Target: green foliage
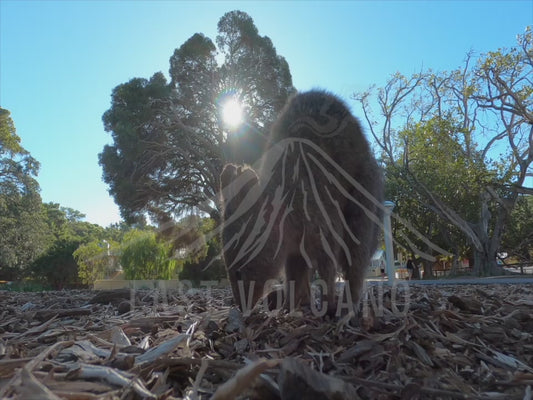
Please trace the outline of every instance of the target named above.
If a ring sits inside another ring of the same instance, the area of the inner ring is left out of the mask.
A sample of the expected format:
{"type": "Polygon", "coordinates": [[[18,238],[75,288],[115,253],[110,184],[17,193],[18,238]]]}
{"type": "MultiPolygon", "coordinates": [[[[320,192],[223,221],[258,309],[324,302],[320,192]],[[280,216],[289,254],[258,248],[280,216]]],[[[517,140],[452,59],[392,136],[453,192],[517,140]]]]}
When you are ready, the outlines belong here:
{"type": "Polygon", "coordinates": [[[173,279],[176,274],[177,260],[172,258],[172,246],[167,243],[163,243],[158,241],[154,232],[140,231],[135,229],[125,234],[120,262],[124,270],[126,279],[146,280],[153,279],[173,279]]]}
{"type": "Polygon", "coordinates": [[[124,236],[128,231],[132,229],[132,227],[124,222],[112,224],[105,228],[104,238],[110,242],[115,242],[119,243],[122,242],[124,236]]]}
{"type": "MultiPolygon", "coordinates": [[[[212,235],[215,225],[215,221],[209,218],[204,218],[194,215],[188,215],[176,223],[169,219],[165,221],[157,232],[151,229],[132,229],[124,234],[123,240],[118,249],[114,244],[110,250],[111,254],[120,254],[120,263],[124,270],[126,279],[174,279],[179,276],[179,279],[187,279],[198,283],[202,280],[220,280],[226,276],[225,268],[219,256],[220,252],[220,244],[217,236],[212,235]]],[[[82,251],[87,255],[83,258],[92,260],[88,267],[82,266],[80,261],[80,273],[87,271],[102,274],[106,267],[102,256],[103,250],[98,243],[90,243],[86,246],[81,246],[76,256],[82,251]]]]}
{"type": "Polygon", "coordinates": [[[40,198],[38,196],[12,195],[7,200],[8,206],[4,208],[0,211],[0,231],[2,232],[0,236],[0,279],[13,280],[22,278],[28,265],[47,247],[48,243],[46,232],[46,227],[39,211],[39,202],[40,198]]]}
{"type": "Polygon", "coordinates": [[[450,72],[423,71],[408,78],[398,73],[392,76],[383,88],[378,89],[372,99],[373,88],[353,96],[360,103],[372,136],[379,147],[386,173],[388,197],[397,203],[396,213],[410,221],[422,236],[398,219],[396,229],[400,243],[418,254],[432,255],[451,253],[457,256],[467,254],[473,256],[475,272],[482,275],[497,272],[496,257],[512,211],[517,204],[520,195],[532,190],[524,187],[533,162],[533,86],[531,80],[533,72],[533,36],[530,26],[523,35],[518,35],[518,46],[480,55],[476,62],[472,64],[473,55],[469,53],[463,66],[450,72]],[[379,112],[373,112],[377,104],[379,112]],[[383,119],[375,118],[378,113],[383,119]]]}
{"type": "Polygon", "coordinates": [[[209,218],[202,218],[193,214],[183,218],[177,223],[168,218],[159,220],[158,239],[165,241],[171,245],[173,253],[181,260],[185,262],[196,263],[206,257],[207,251],[207,247],[205,239],[205,235],[211,233],[215,227],[215,221],[209,218]]]}
{"type": "Polygon", "coordinates": [[[194,209],[206,213],[215,219],[219,217],[216,198],[222,166],[228,161],[253,162],[261,154],[264,144],[264,135],[288,97],[294,90],[288,64],[276,51],[269,37],[260,36],[250,16],[240,11],[233,11],[224,15],[219,22],[217,39],[218,51],[223,57],[222,65],[217,64],[217,49],[212,40],[201,34],[195,34],[176,50],[170,59],[170,82],[159,72],[148,79],[136,78],[113,89],[111,107],[103,116],[104,128],[112,134],[113,144],[106,146],[100,156],[104,179],[121,210],[122,216],[129,222],[138,221],[147,213],[158,221],[164,215],[171,218],[194,209]],[[237,98],[245,110],[245,121],[238,131],[231,131],[220,117],[222,108],[227,98],[237,98]]]}
{"type": "Polygon", "coordinates": [[[518,200],[516,206],[513,211],[505,233],[503,239],[502,250],[508,253],[510,257],[514,258],[519,262],[526,262],[530,263],[533,259],[533,195],[521,196],[518,200]]]}
{"type": "Polygon", "coordinates": [[[196,250],[184,260],[184,265],[178,277],[183,280],[189,280],[197,286],[203,281],[219,281],[227,277],[227,275],[224,263],[220,256],[221,252],[221,248],[220,239],[218,235],[211,236],[209,240],[205,241],[205,235],[212,234],[215,228],[216,222],[212,219],[204,218],[200,220],[195,236],[198,238],[204,237],[203,243],[200,251],[196,250]]]}
{"type": "MultiPolygon", "coordinates": [[[[112,131],[114,145],[106,145],[100,156],[100,163],[104,169],[104,181],[110,185],[110,190],[122,210],[136,210],[149,203],[156,194],[148,190],[138,191],[138,187],[150,188],[151,176],[164,168],[164,157],[154,157],[155,146],[159,147],[158,143],[165,143],[165,138],[157,132],[154,125],[148,121],[157,119],[158,111],[155,104],[168,98],[169,92],[165,79],[162,74],[158,73],[150,80],[137,78],[115,88],[112,94],[112,108],[103,115],[104,126],[107,131],[112,131]],[[150,163],[144,163],[140,169],[139,160],[145,159],[147,155],[151,156],[150,163]],[[149,146],[145,145],[150,142],[154,143],[149,146]]],[[[123,216],[131,216],[129,212],[123,211],[123,216]]],[[[131,222],[138,217],[128,219],[131,222]]]]}
{"type": "MultiPolygon", "coordinates": [[[[469,248],[463,232],[446,218],[442,216],[432,198],[436,198],[440,202],[444,202],[456,212],[468,219],[476,220],[481,204],[480,194],[488,183],[495,178],[488,170],[471,138],[471,132],[465,131],[452,119],[443,119],[435,117],[425,122],[420,122],[399,132],[400,144],[397,148],[403,154],[395,164],[389,163],[386,169],[387,198],[395,202],[395,212],[410,222],[425,238],[458,257],[468,256],[469,248]],[[466,141],[470,141],[470,157],[466,154],[462,145],[466,141]]],[[[421,238],[414,234],[405,226],[397,221],[393,221],[396,239],[404,248],[409,249],[409,257],[412,253],[412,242],[418,248],[425,250],[427,246],[421,238]]]]}
{"type": "Polygon", "coordinates": [[[78,271],[77,264],[72,255],[81,243],[77,240],[58,240],[32,263],[31,268],[33,276],[41,281],[46,283],[56,290],[79,285],[81,283],[78,277],[78,271]]]}
{"type": "Polygon", "coordinates": [[[89,223],[84,221],[85,215],[76,210],[61,206],[57,203],[42,203],[42,210],[50,235],[53,240],[67,240],[71,239],[75,240],[84,241],[91,240],[87,238],[97,238],[101,239],[105,238],[105,229],[98,225],[89,223]]]}
{"type": "Polygon", "coordinates": [[[0,109],[0,148],[3,154],[10,153],[11,155],[22,154],[27,154],[27,153],[20,144],[20,137],[16,136],[16,131],[13,120],[11,119],[9,111],[4,109],[0,109]]]}
{"type": "Polygon", "coordinates": [[[51,290],[50,286],[39,281],[27,280],[22,281],[10,282],[4,284],[0,284],[0,290],[10,291],[15,292],[41,292],[47,290],[51,290]]]}
{"type": "Polygon", "coordinates": [[[88,243],[80,245],[74,252],[73,256],[78,265],[78,276],[84,284],[93,284],[97,280],[106,278],[113,272],[116,267],[116,255],[119,250],[119,244],[115,242],[106,240],[102,241],[98,240],[94,240],[88,243]]]}
{"type": "Polygon", "coordinates": [[[139,229],[131,228],[123,224],[110,227],[105,230],[104,235],[106,240],[96,239],[80,245],[73,255],[78,265],[78,274],[83,283],[92,284],[96,280],[108,277],[117,269],[119,262],[124,271],[126,279],[174,279],[179,275],[180,279],[188,279],[198,283],[202,280],[219,280],[226,276],[224,265],[218,257],[220,250],[220,246],[217,235],[206,241],[205,237],[212,232],[215,227],[215,222],[211,219],[190,215],[175,223],[171,220],[167,220],[157,232],[150,228],[139,229]],[[113,241],[112,236],[116,239],[122,238],[121,243],[113,241]],[[208,269],[202,270],[209,265],[208,269]]]}
{"type": "MultiPolygon", "coordinates": [[[[85,276],[83,272],[79,277],[78,264],[73,255],[80,245],[93,241],[99,241],[105,238],[105,230],[100,226],[83,221],[84,215],[78,211],[70,208],[62,207],[56,203],[43,203],[41,210],[41,214],[46,226],[47,246],[37,259],[30,264],[28,273],[33,277],[47,283],[57,289],[80,284],[85,276]]],[[[82,283],[89,283],[85,279],[82,283]]]]}
{"type": "Polygon", "coordinates": [[[39,193],[39,187],[35,178],[38,172],[39,164],[20,144],[20,138],[16,133],[14,124],[8,111],[0,108],[0,249],[0,279],[11,280],[21,278],[27,265],[46,247],[46,237],[45,228],[40,212],[41,199],[39,193]]]}
{"type": "Polygon", "coordinates": [[[420,183],[442,201],[449,205],[468,219],[473,219],[478,212],[480,205],[480,194],[489,182],[493,181],[495,177],[488,171],[488,167],[480,157],[480,153],[474,145],[470,145],[469,155],[465,152],[461,143],[461,138],[466,138],[472,142],[469,132],[461,132],[461,129],[454,120],[444,120],[440,118],[434,118],[426,122],[419,123],[412,129],[403,130],[400,134],[405,144],[403,161],[405,170],[409,171],[405,176],[408,183],[415,187],[420,183]]]}
{"type": "Polygon", "coordinates": [[[224,262],[220,256],[220,244],[218,243],[218,239],[211,239],[213,240],[207,243],[207,253],[205,258],[196,262],[186,261],[179,275],[179,280],[190,280],[195,286],[199,286],[201,281],[218,281],[227,278],[227,274],[224,262]]]}
{"type": "MultiPolygon", "coordinates": [[[[78,211],[70,208],[62,207],[56,203],[42,203],[36,178],[40,164],[20,145],[20,139],[16,134],[14,124],[8,111],[0,108],[0,280],[12,281],[33,278],[37,282],[57,289],[80,283],[78,276],[78,266],[73,257],[73,253],[79,245],[93,241],[100,241],[107,237],[121,239],[125,228],[119,225],[105,229],[97,225],[83,221],[84,215],[78,211]]],[[[80,276],[88,283],[92,277],[88,271],[82,271],[80,276]]]]}

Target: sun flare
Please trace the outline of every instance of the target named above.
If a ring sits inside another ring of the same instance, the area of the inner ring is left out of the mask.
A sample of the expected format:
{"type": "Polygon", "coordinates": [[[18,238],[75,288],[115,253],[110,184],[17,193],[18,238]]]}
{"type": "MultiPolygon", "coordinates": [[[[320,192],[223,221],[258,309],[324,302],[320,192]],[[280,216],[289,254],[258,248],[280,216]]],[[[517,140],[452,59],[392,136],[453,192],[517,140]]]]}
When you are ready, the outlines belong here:
{"type": "Polygon", "coordinates": [[[239,101],[233,98],[226,100],[223,106],[222,111],[222,116],[224,123],[228,125],[231,128],[236,128],[242,123],[243,119],[243,110],[241,105],[239,101]]]}

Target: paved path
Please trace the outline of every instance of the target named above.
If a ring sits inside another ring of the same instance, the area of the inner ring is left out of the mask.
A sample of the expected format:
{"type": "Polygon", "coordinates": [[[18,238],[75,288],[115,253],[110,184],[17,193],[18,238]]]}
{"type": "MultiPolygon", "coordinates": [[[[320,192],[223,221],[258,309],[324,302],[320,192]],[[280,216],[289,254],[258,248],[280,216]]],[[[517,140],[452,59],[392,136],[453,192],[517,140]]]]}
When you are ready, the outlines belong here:
{"type": "MultiPolygon", "coordinates": [[[[416,285],[480,285],[503,284],[533,284],[533,277],[509,276],[502,276],[498,277],[476,278],[437,279],[435,280],[413,280],[409,281],[405,280],[396,280],[397,284],[401,282],[402,284],[406,283],[416,285]]],[[[366,280],[369,284],[377,284],[380,282],[387,283],[388,280],[379,278],[371,279],[366,280]]]]}

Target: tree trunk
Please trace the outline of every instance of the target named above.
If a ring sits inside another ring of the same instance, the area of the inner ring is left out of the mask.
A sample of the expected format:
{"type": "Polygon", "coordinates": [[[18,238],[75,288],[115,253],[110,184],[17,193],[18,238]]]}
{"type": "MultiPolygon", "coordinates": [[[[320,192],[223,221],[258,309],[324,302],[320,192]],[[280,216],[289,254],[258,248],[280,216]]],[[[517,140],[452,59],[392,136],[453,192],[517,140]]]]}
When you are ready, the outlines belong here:
{"type": "Polygon", "coordinates": [[[433,275],[432,262],[424,259],[422,262],[424,270],[424,272],[422,278],[423,279],[430,279],[434,277],[433,275]]]}
{"type": "MultiPolygon", "coordinates": [[[[481,208],[480,223],[475,226],[474,229],[481,245],[479,248],[474,247],[474,273],[479,276],[487,276],[501,271],[497,263],[497,253],[499,249],[504,228],[508,213],[504,204],[500,204],[495,216],[493,216],[489,208],[489,203],[492,197],[491,192],[488,190],[481,195],[481,208]],[[492,217],[495,219],[492,235],[489,237],[489,223],[492,217]]],[[[500,198],[500,203],[505,202],[500,198]]]]}
{"type": "Polygon", "coordinates": [[[457,248],[456,250],[455,248],[453,252],[453,257],[451,262],[451,266],[450,275],[452,276],[456,276],[458,273],[459,258],[460,259],[457,248]]]}
{"type": "Polygon", "coordinates": [[[479,276],[488,276],[495,272],[498,268],[496,261],[496,252],[491,250],[486,247],[484,242],[483,251],[474,250],[474,273],[479,276]]]}

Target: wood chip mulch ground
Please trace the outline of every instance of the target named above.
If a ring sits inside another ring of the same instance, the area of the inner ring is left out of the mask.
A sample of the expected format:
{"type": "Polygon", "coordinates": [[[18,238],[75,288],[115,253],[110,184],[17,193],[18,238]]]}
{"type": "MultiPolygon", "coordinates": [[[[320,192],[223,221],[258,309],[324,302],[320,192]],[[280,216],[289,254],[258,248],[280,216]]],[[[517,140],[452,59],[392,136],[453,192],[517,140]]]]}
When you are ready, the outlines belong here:
{"type": "Polygon", "coordinates": [[[533,284],[434,286],[410,284],[397,287],[373,286],[367,291],[365,304],[358,317],[322,318],[307,311],[291,313],[257,311],[245,316],[231,306],[231,294],[227,289],[198,290],[186,292],[128,291],[103,292],[73,291],[34,293],[0,292],[0,399],[356,399],[532,399],[533,373],[533,284]]]}

